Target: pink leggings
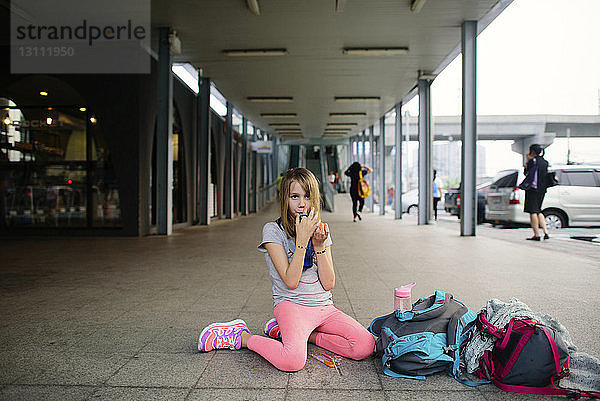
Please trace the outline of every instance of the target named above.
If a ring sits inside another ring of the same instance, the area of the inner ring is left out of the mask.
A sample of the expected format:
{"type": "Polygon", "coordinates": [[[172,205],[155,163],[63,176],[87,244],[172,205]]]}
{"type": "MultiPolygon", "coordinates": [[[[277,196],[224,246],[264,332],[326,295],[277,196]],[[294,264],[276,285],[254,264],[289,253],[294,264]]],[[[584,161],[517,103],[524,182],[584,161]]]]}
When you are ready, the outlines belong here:
{"type": "Polygon", "coordinates": [[[316,345],[342,356],[357,360],[364,359],[373,353],[375,344],[373,336],[355,320],[337,309],[333,305],[321,306],[303,306],[287,301],[282,301],[274,307],[274,315],[279,325],[282,341],[256,335],[250,337],[247,344],[248,348],[259,354],[280,370],[290,372],[298,371],[304,367],[307,357],[307,342],[311,333],[316,330],[316,345]]]}

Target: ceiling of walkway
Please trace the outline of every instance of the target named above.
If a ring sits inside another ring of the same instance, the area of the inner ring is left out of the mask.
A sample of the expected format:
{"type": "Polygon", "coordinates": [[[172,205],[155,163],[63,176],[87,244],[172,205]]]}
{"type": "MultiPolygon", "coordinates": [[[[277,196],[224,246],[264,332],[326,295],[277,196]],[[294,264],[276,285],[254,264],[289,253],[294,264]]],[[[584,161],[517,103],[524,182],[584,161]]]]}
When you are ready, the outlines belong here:
{"type": "Polygon", "coordinates": [[[416,84],[420,71],[431,73],[438,71],[450,62],[460,43],[462,21],[478,19],[480,27],[488,24],[512,0],[426,0],[419,12],[411,12],[411,0],[257,0],[260,14],[253,13],[246,0],[152,0],[152,26],[169,26],[176,30],[182,44],[182,53],[174,58],[176,62],[189,62],[202,70],[204,76],[210,77],[221,92],[236,108],[259,127],[272,133],[289,127],[299,129],[305,139],[321,138],[326,128],[337,128],[345,122],[350,130],[346,135],[359,132],[375,122],[408,94],[416,84]],[[407,54],[376,56],[344,55],[343,48],[408,48],[407,54]],[[248,50],[253,49],[287,49],[283,56],[228,56],[223,50],[248,50]],[[286,103],[257,103],[249,101],[248,97],[291,97],[294,101],[286,103]],[[380,97],[375,102],[338,102],[335,97],[380,97]],[[295,118],[265,117],[263,113],[296,113],[295,118]],[[329,113],[367,113],[361,116],[335,117],[329,113]],[[272,125],[278,123],[299,125],[272,125]]]}

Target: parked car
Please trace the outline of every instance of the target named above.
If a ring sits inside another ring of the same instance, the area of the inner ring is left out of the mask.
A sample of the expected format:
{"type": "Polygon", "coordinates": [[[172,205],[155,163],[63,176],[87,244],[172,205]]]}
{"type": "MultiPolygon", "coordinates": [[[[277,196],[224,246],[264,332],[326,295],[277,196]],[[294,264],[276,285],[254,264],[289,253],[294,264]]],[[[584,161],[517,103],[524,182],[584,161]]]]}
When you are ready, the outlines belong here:
{"type": "MultiPolygon", "coordinates": [[[[413,215],[418,215],[418,189],[413,189],[402,194],[402,212],[407,213],[413,215]]],[[[438,204],[437,210],[444,210],[444,200],[442,199],[438,204]]]]}
{"type": "MultiPolygon", "coordinates": [[[[559,182],[557,186],[548,188],[542,206],[542,212],[545,216],[546,222],[549,229],[558,229],[570,226],[585,226],[600,225],[600,166],[588,165],[566,165],[562,166],[553,166],[549,170],[554,171],[559,182]]],[[[520,223],[529,224],[529,214],[523,212],[523,206],[525,198],[525,192],[516,186],[525,178],[521,170],[511,169],[499,172],[494,179],[487,196],[486,218],[494,223],[520,223]]]]}
{"type": "MultiPolygon", "coordinates": [[[[444,207],[447,212],[452,215],[460,216],[460,187],[454,187],[447,190],[444,196],[444,207]]],[[[477,196],[477,224],[482,224],[485,220],[485,209],[486,195],[492,182],[486,182],[476,186],[477,196]]]]}

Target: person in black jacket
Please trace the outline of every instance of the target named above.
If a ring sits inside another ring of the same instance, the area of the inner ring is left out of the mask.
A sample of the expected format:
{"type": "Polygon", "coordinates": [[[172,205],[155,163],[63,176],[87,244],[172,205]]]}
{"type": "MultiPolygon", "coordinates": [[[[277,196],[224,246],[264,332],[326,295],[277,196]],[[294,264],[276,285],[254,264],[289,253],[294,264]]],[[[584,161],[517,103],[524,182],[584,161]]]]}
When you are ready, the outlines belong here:
{"type": "Polygon", "coordinates": [[[524,175],[533,174],[533,183],[530,189],[525,190],[525,197],[524,212],[530,213],[530,222],[534,235],[526,240],[541,241],[539,227],[543,230],[545,240],[549,239],[549,236],[545,221],[545,217],[542,213],[541,209],[548,185],[547,179],[548,163],[543,157],[544,151],[542,147],[538,144],[532,144],[529,149],[529,152],[526,156],[525,170],[524,175]]]}
{"type": "Polygon", "coordinates": [[[353,207],[353,222],[356,222],[356,219],[362,220],[361,215],[364,204],[364,198],[361,197],[358,192],[359,181],[360,179],[359,172],[363,171],[362,172],[363,177],[368,174],[373,170],[366,166],[362,165],[358,162],[354,162],[354,163],[350,165],[344,174],[351,178],[350,193],[352,199],[353,207]]]}

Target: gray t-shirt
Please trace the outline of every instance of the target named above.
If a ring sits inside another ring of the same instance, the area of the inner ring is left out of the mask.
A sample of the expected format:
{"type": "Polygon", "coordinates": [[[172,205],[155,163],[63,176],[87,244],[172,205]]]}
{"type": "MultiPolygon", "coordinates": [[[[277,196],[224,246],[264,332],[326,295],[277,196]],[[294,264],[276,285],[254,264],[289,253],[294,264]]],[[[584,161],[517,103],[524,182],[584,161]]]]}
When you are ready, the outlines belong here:
{"type": "MultiPolygon", "coordinates": [[[[317,257],[315,253],[313,259],[313,266],[303,271],[298,285],[294,290],[287,287],[279,275],[264,245],[266,243],[270,242],[282,245],[288,256],[288,263],[290,263],[293,257],[296,248],[295,243],[295,238],[289,238],[282,227],[275,222],[267,222],[263,228],[263,234],[262,241],[258,248],[261,252],[264,252],[272,284],[272,289],[274,306],[281,302],[286,300],[298,304],[308,306],[320,306],[333,304],[331,292],[325,291],[319,280],[318,275],[317,257]]],[[[331,234],[323,243],[327,246],[332,245],[331,234]]]]}

